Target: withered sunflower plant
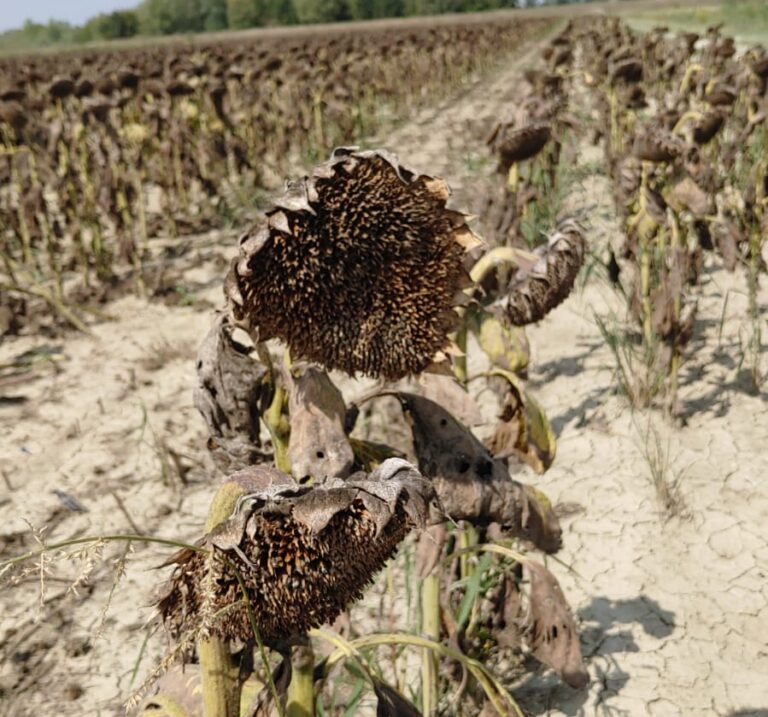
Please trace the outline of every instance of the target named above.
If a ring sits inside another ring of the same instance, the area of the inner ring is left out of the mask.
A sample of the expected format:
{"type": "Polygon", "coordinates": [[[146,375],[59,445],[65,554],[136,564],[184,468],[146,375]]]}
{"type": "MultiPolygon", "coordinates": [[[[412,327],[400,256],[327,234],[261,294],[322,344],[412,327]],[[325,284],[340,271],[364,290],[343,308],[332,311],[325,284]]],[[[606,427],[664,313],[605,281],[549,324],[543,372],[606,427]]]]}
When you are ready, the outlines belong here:
{"type": "MultiPolygon", "coordinates": [[[[169,703],[190,705],[190,684],[198,700],[187,711],[207,717],[279,714],[314,715],[324,680],[339,661],[367,677],[383,715],[435,714],[439,680],[436,658],[461,662],[499,714],[514,714],[515,701],[487,667],[463,651],[449,648],[438,618],[441,600],[452,611],[454,598],[441,590],[459,549],[445,534],[463,535],[462,574],[488,546],[481,541],[491,523],[502,533],[495,570],[515,576],[524,566],[542,600],[534,606],[517,595],[514,626],[536,655],[575,687],[587,683],[573,618],[554,577],[543,566],[510,547],[510,541],[552,553],[561,547],[561,531],[549,502],[537,489],[511,479],[509,458],[544,468],[554,456],[538,454],[528,436],[533,407],[526,400],[513,366],[500,364],[484,379],[509,393],[495,439],[485,446],[455,414],[457,402],[473,400],[454,375],[457,336],[482,314],[471,273],[483,245],[467,224],[467,215],[447,207],[450,189],[442,179],[409,171],[388,151],[339,148],[306,178],[290,183],[257,226],[243,235],[225,282],[226,310],[218,315],[198,354],[195,402],[208,427],[211,468],[225,476],[213,500],[202,539],[168,559],[172,572],[157,601],[158,612],[191,678],[169,671],[144,706],[145,717],[169,703]],[[322,627],[350,610],[408,534],[418,530],[423,613],[421,631],[351,639],[322,627]],[[421,712],[386,681],[395,677],[370,668],[361,651],[381,643],[424,647],[421,712]],[[393,422],[383,396],[394,396],[413,439],[411,458],[388,443],[350,435],[361,412],[393,422]],[[377,379],[376,388],[351,405],[335,383],[361,376],[377,379]],[[319,661],[313,652],[320,642],[329,642],[333,650],[319,661]],[[259,688],[254,683],[259,659],[264,667],[259,688]]],[[[508,290],[524,292],[529,321],[536,321],[564,297],[547,297],[547,308],[530,308],[541,300],[528,287],[534,277],[546,283],[557,242],[553,239],[532,271],[516,277],[508,290]]],[[[502,345],[511,336],[512,323],[485,312],[501,336],[502,345]]]]}

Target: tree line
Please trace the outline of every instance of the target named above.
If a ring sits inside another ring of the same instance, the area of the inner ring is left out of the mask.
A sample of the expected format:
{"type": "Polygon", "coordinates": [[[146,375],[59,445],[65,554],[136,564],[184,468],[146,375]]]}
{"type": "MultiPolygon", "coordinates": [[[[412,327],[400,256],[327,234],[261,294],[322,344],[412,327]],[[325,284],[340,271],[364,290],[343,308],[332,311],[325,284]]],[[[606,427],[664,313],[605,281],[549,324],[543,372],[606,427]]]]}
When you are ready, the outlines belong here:
{"type": "Polygon", "coordinates": [[[53,19],[45,24],[28,21],[20,28],[0,34],[0,49],[8,50],[103,41],[123,38],[205,32],[268,26],[412,16],[479,11],[546,4],[565,4],[575,0],[143,0],[136,8],[99,14],[80,26],[53,19]]]}

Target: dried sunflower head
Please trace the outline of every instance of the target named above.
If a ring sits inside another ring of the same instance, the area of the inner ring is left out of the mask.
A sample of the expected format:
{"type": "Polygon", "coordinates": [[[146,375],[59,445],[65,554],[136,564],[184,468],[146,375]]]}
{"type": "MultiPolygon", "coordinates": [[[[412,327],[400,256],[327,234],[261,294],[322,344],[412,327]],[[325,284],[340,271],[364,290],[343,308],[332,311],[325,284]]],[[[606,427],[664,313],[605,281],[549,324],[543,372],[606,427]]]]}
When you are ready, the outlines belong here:
{"type": "Polygon", "coordinates": [[[443,180],[414,174],[401,166],[393,155],[381,150],[360,152],[344,148],[335,150],[330,161],[315,168],[311,176],[291,186],[267,213],[266,225],[241,237],[240,253],[227,278],[226,291],[234,321],[250,330],[257,329],[260,341],[276,337],[287,343],[295,356],[322,363],[325,367],[395,379],[424,370],[450,344],[447,336],[456,326],[455,300],[469,281],[463,262],[465,251],[478,243],[463,214],[445,208],[450,191],[443,180]]]}
{"type": "Polygon", "coordinates": [[[512,279],[508,293],[503,302],[506,315],[511,324],[519,326],[537,322],[567,298],[574,284],[577,275],[583,263],[586,251],[586,242],[582,227],[572,219],[566,219],[559,224],[547,243],[533,251],[537,258],[530,268],[520,268],[512,279]]]}
{"type": "Polygon", "coordinates": [[[685,145],[679,137],[659,127],[651,127],[645,131],[637,134],[634,140],[632,151],[634,156],[641,160],[656,163],[671,162],[680,156],[685,149],[685,145]]]}
{"type": "Polygon", "coordinates": [[[431,485],[410,463],[397,458],[387,460],[371,474],[357,473],[345,481],[333,479],[319,486],[301,486],[276,469],[258,465],[232,477],[259,486],[258,490],[241,498],[233,515],[203,538],[200,545],[212,552],[181,551],[172,559],[176,566],[158,606],[164,622],[175,638],[188,631],[245,641],[253,639],[253,631],[235,569],[241,574],[261,640],[271,646],[279,646],[334,618],[358,598],[410,530],[441,518],[431,485]],[[257,472],[256,481],[242,474],[257,472]]]}
{"type": "Polygon", "coordinates": [[[541,122],[530,124],[517,129],[510,130],[501,137],[497,144],[497,150],[500,160],[500,169],[507,172],[512,164],[529,159],[537,155],[551,138],[552,133],[550,124],[541,122]]]}

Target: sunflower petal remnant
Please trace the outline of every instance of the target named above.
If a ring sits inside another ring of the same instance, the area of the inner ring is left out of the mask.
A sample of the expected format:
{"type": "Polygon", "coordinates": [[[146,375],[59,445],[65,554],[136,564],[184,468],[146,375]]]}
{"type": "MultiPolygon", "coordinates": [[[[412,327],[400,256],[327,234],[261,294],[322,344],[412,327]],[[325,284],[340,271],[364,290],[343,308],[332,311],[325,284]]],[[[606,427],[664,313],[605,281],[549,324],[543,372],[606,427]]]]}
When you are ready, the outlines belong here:
{"type": "Polygon", "coordinates": [[[294,182],[267,213],[265,223],[242,237],[239,254],[227,278],[226,291],[234,321],[264,340],[277,337],[288,345],[294,357],[317,362],[328,368],[396,379],[423,371],[451,345],[447,335],[457,326],[456,301],[469,279],[463,264],[465,253],[480,242],[466,225],[466,215],[445,208],[451,191],[443,180],[410,172],[391,154],[382,150],[360,152],[350,148],[339,148],[305,180],[294,182]]]}

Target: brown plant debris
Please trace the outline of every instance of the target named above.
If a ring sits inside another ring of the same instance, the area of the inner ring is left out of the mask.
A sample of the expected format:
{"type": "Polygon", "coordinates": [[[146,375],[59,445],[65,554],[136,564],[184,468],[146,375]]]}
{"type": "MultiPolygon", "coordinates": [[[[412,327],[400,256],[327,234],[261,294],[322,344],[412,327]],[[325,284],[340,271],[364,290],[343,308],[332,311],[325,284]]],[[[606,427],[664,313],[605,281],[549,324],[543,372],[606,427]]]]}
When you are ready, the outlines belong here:
{"type": "Polygon", "coordinates": [[[227,639],[253,640],[253,632],[235,570],[242,576],[260,638],[271,647],[281,645],[334,618],[357,599],[409,531],[437,519],[431,486],[412,465],[400,459],[389,459],[368,477],[363,473],[352,475],[347,482],[335,479],[319,486],[301,486],[275,468],[258,466],[248,470],[260,472],[263,488],[242,498],[234,514],[199,541],[199,546],[213,554],[184,549],[171,559],[176,566],[157,608],[174,638],[189,630],[227,639]]]}
{"type": "Polygon", "coordinates": [[[539,256],[537,262],[530,268],[518,270],[511,281],[507,296],[503,301],[507,319],[514,325],[521,326],[539,321],[566,298],[570,292],[584,260],[586,249],[586,243],[582,228],[574,219],[568,219],[561,222],[547,242],[533,252],[539,256]]]}
{"type": "Polygon", "coordinates": [[[537,402],[524,389],[521,381],[511,372],[499,372],[506,379],[507,393],[495,431],[485,444],[495,458],[504,459],[514,454],[526,463],[537,473],[542,474],[550,467],[555,457],[556,449],[556,441],[547,417],[537,402]]]}
{"type": "Polygon", "coordinates": [[[524,638],[531,648],[536,658],[553,668],[568,685],[576,689],[581,689],[589,683],[589,675],[583,664],[578,633],[572,613],[558,582],[552,573],[542,565],[528,559],[524,564],[530,580],[530,593],[528,597],[528,609],[522,621],[524,638]]]}
{"type": "Polygon", "coordinates": [[[477,526],[497,522],[511,535],[529,541],[536,547],[548,553],[557,552],[561,546],[562,532],[553,510],[539,492],[512,479],[503,461],[495,458],[471,432],[442,407],[425,397],[399,392],[398,396],[411,425],[415,451],[418,458],[420,471],[431,480],[441,505],[447,516],[455,520],[466,520],[477,526]]]}
{"type": "Polygon", "coordinates": [[[293,475],[300,480],[306,476],[322,479],[329,477],[345,478],[351,473],[355,457],[345,431],[346,406],[340,392],[325,372],[313,367],[295,367],[286,372],[286,376],[290,399],[290,430],[289,457],[293,475]]]}
{"type": "Polygon", "coordinates": [[[396,379],[423,371],[450,345],[448,335],[456,325],[455,301],[469,280],[463,265],[464,253],[479,241],[466,225],[464,215],[445,208],[450,191],[444,180],[412,173],[400,165],[396,157],[382,150],[360,152],[341,147],[309,177],[295,184],[268,210],[265,224],[241,237],[239,258],[234,262],[225,287],[234,321],[258,332],[261,341],[278,336],[290,347],[294,357],[317,361],[326,367],[396,379]]]}
{"type": "Polygon", "coordinates": [[[667,131],[660,128],[654,127],[636,135],[634,141],[632,149],[633,155],[640,160],[657,163],[670,162],[679,157],[685,149],[685,144],[680,138],[667,131]]]}
{"type": "Polygon", "coordinates": [[[259,407],[264,388],[263,382],[267,374],[266,367],[251,358],[246,347],[239,344],[232,338],[232,327],[226,317],[219,316],[200,347],[196,362],[198,381],[194,394],[194,402],[209,430],[208,448],[218,468],[225,473],[233,472],[254,464],[264,457],[259,437],[259,407]]]}

